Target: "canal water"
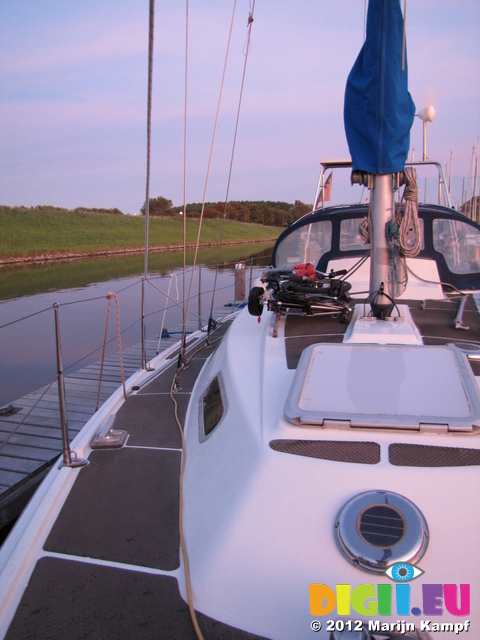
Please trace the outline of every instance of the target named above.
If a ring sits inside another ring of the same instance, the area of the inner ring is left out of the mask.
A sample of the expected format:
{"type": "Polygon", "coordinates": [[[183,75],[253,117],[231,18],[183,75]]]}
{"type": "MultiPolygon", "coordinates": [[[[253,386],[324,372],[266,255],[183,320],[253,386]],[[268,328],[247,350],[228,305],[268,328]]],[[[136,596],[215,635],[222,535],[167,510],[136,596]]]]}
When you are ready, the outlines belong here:
{"type": "MultiPolygon", "coordinates": [[[[54,381],[57,371],[56,359],[54,305],[58,304],[63,368],[66,375],[101,358],[107,323],[108,293],[114,291],[118,302],[122,349],[141,342],[141,314],[143,255],[91,259],[0,269],[0,407],[54,381]]],[[[185,282],[185,299],[192,288],[188,322],[197,329],[200,315],[202,324],[207,323],[213,298],[214,310],[233,303],[235,296],[235,264],[245,260],[246,290],[247,296],[251,279],[258,277],[269,262],[273,244],[229,245],[221,249],[217,270],[217,247],[199,251],[196,270],[192,273],[193,251],[186,254],[186,278],[183,273],[183,251],[151,253],[149,257],[149,276],[145,286],[146,337],[158,339],[162,327],[171,330],[182,322],[183,287],[185,282]],[[198,296],[199,287],[201,291],[199,307],[198,296]],[[214,280],[217,289],[213,295],[214,280]]],[[[114,297],[111,302],[107,332],[107,355],[118,352],[116,303],[114,297]]]]}

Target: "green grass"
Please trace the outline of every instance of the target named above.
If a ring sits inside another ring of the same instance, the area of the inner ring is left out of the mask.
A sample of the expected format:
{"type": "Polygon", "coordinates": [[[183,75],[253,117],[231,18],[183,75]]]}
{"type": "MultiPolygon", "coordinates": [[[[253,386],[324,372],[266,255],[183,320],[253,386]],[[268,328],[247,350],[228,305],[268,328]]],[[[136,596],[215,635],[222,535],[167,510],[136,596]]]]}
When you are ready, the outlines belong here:
{"type": "MultiPolygon", "coordinates": [[[[144,217],[60,210],[13,208],[0,206],[0,259],[37,257],[41,256],[79,254],[141,248],[144,244],[144,217]]],[[[183,245],[183,219],[179,218],[149,218],[149,247],[183,245]]],[[[275,239],[282,230],[277,227],[268,227],[261,225],[226,221],[223,236],[223,242],[255,242],[275,239]]],[[[218,243],[220,237],[222,221],[209,219],[203,221],[200,244],[218,243]]],[[[187,244],[192,244],[196,242],[198,231],[198,220],[187,220],[187,244]]]]}

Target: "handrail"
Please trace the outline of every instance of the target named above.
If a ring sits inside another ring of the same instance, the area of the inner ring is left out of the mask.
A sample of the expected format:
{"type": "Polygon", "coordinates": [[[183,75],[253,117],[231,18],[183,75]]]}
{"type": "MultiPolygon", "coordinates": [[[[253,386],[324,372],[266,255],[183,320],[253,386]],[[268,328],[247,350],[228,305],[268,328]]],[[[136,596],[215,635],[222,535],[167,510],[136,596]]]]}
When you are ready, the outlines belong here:
{"type": "MultiPolygon", "coordinates": [[[[431,166],[436,167],[438,172],[438,183],[439,187],[438,196],[438,204],[446,203],[443,205],[451,209],[451,202],[442,166],[438,162],[429,160],[421,161],[407,161],[404,167],[431,166]]],[[[351,159],[330,159],[328,160],[321,160],[320,163],[322,168],[320,174],[317,186],[314,203],[317,203],[322,190],[325,186],[325,171],[330,170],[352,168],[352,163],[351,159]]],[[[322,204],[321,208],[324,208],[325,203],[322,199],[322,204]]]]}

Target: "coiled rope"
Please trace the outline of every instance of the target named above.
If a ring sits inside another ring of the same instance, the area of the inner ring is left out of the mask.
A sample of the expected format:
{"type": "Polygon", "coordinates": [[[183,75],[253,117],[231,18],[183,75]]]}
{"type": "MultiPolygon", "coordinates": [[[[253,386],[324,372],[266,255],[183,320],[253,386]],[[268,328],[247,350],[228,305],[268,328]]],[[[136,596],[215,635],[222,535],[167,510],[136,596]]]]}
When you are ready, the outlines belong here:
{"type": "Polygon", "coordinates": [[[407,275],[404,263],[402,259],[402,253],[400,239],[400,228],[396,219],[394,217],[386,223],[385,230],[387,245],[390,255],[390,262],[388,276],[388,291],[391,298],[393,299],[401,294],[405,290],[407,282],[407,275]]]}
{"type": "Polygon", "coordinates": [[[390,295],[394,297],[401,295],[406,288],[408,280],[408,270],[405,258],[417,256],[422,248],[423,237],[418,215],[418,190],[416,178],[416,171],[411,167],[406,167],[404,173],[405,187],[395,217],[386,226],[386,233],[387,245],[390,251],[391,258],[388,287],[390,295]],[[404,202],[403,214],[401,208],[404,202]]]}
{"type": "Polygon", "coordinates": [[[414,257],[418,255],[422,246],[423,237],[418,216],[418,190],[416,178],[416,171],[411,167],[405,167],[404,174],[406,183],[397,215],[397,221],[400,216],[399,227],[399,240],[403,255],[406,257],[414,257]],[[405,201],[403,217],[400,212],[401,201],[405,201]]]}
{"type": "MultiPolygon", "coordinates": [[[[408,280],[408,270],[405,258],[417,256],[422,249],[423,237],[418,215],[418,190],[416,178],[416,171],[411,167],[405,167],[404,172],[405,187],[395,215],[386,225],[385,230],[387,244],[390,254],[390,264],[388,280],[388,291],[392,298],[399,296],[406,288],[408,280]],[[401,207],[404,202],[403,213],[401,207]]],[[[358,228],[359,235],[366,244],[371,242],[371,200],[370,202],[368,216],[363,219],[358,228]]]]}

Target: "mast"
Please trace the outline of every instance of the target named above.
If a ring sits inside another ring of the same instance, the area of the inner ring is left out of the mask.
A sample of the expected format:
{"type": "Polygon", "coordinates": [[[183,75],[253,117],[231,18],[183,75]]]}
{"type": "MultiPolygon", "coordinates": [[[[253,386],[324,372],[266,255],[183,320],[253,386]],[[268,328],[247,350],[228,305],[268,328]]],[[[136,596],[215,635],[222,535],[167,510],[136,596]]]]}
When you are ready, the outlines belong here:
{"type": "Polygon", "coordinates": [[[392,296],[388,294],[389,271],[392,259],[386,235],[388,225],[395,226],[394,191],[402,181],[398,176],[403,177],[410,143],[410,131],[415,113],[415,106],[408,90],[408,78],[404,32],[404,21],[399,3],[391,0],[369,0],[366,39],[348,77],[345,95],[344,115],[345,129],[352,160],[352,183],[357,182],[366,186],[371,190],[370,257],[370,280],[369,299],[372,315],[378,318],[384,318],[390,316],[394,303],[392,296]]]}
{"type": "Polygon", "coordinates": [[[391,315],[393,304],[391,298],[386,295],[389,278],[390,262],[390,253],[387,245],[386,226],[395,214],[393,182],[393,175],[376,175],[371,193],[372,212],[370,233],[371,237],[370,284],[370,301],[372,313],[375,317],[383,318],[391,315]]]}

